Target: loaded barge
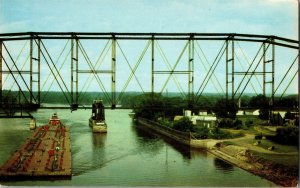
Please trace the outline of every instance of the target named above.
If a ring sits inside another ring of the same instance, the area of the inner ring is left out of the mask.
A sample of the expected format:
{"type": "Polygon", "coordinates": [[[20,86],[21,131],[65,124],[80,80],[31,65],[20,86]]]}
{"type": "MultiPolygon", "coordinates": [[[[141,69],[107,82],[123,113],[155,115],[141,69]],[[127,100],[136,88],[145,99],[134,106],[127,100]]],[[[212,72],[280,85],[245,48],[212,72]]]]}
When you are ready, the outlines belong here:
{"type": "Polygon", "coordinates": [[[25,142],[0,169],[0,176],[2,180],[11,180],[22,179],[26,180],[47,178],[47,180],[52,179],[71,179],[71,158],[70,135],[70,129],[61,122],[56,113],[54,113],[52,117],[49,119],[49,123],[37,128],[33,133],[30,138],[27,138],[25,142]]]}

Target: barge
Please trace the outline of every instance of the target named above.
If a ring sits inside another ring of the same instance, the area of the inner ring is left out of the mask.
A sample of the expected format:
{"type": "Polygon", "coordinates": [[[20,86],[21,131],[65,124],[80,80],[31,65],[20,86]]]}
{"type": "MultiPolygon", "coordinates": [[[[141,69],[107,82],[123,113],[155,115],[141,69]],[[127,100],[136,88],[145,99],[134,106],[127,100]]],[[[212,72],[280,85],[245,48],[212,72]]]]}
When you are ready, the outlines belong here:
{"type": "Polygon", "coordinates": [[[47,180],[52,179],[71,179],[71,158],[70,135],[70,129],[61,122],[56,113],[54,113],[47,124],[37,128],[33,133],[30,138],[27,138],[25,142],[7,161],[0,169],[0,176],[2,180],[12,180],[21,179],[30,180],[35,178],[40,179],[47,178],[47,180]]]}
{"type": "Polygon", "coordinates": [[[102,102],[102,100],[94,100],[93,104],[92,105],[92,115],[90,119],[89,120],[89,126],[92,127],[92,131],[96,133],[107,133],[107,126],[105,120],[105,115],[104,106],[102,102]]]}

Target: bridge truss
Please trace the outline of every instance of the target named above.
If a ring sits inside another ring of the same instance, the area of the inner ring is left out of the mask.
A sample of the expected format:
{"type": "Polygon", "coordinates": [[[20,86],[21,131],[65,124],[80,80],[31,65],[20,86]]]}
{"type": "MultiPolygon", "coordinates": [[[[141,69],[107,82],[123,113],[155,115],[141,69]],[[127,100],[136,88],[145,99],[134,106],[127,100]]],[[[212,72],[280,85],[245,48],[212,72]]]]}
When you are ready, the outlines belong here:
{"type": "Polygon", "coordinates": [[[228,33],[77,33],[71,32],[67,33],[53,32],[29,32],[25,33],[8,33],[0,34],[0,100],[2,105],[5,91],[18,91],[23,103],[40,106],[49,91],[53,90],[62,92],[65,100],[72,108],[77,108],[87,91],[95,91],[103,94],[106,100],[114,109],[126,91],[135,89],[144,92],[154,92],[163,93],[170,87],[181,94],[192,104],[197,101],[205,92],[215,92],[225,96],[227,100],[238,99],[246,92],[262,94],[270,97],[270,103],[273,104],[275,96],[284,96],[298,75],[298,68],[297,64],[298,58],[299,41],[275,36],[228,33]],[[44,96],[40,95],[43,90],[44,96]]]}

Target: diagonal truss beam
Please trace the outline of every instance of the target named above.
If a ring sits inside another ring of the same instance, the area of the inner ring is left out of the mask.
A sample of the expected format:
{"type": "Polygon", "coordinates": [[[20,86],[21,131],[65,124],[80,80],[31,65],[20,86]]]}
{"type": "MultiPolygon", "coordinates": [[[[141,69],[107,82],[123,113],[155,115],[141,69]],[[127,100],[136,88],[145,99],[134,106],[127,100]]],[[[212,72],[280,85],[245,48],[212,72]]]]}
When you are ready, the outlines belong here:
{"type": "Polygon", "coordinates": [[[125,91],[133,76],[134,76],[137,82],[143,93],[145,93],[145,92],[139,80],[136,76],[135,73],[140,64],[148,49],[150,45],[151,41],[149,40],[144,49],[142,53],[135,64],[134,68],[132,70],[132,68],[123,51],[119,43],[117,41],[117,46],[118,46],[122,54],[125,59],[125,60],[131,71],[131,73],[121,91],[121,92],[118,97],[116,101],[117,104],[120,99],[121,99],[125,91]]]}
{"type": "MultiPolygon", "coordinates": [[[[27,83],[24,78],[21,72],[16,64],[16,63],[12,57],[5,44],[3,42],[3,46],[5,50],[9,56],[10,59],[17,71],[18,75],[20,75],[21,78],[25,86],[26,87],[30,94],[30,96],[32,96],[35,102],[37,102],[33,95],[33,94],[27,83]]],[[[2,57],[9,70],[10,73],[13,77],[15,82],[17,82],[17,80],[15,76],[12,74],[14,74],[12,70],[8,67],[10,66],[8,65],[6,60],[2,57]]],[[[32,102],[27,100],[29,99],[26,98],[25,98],[27,102],[32,102]]],[[[21,89],[20,85],[18,84],[19,89],[21,89]]],[[[22,94],[24,95],[23,91],[22,94]]]]}
{"type": "MultiPolygon", "coordinates": [[[[45,54],[44,53],[42,49],[40,51],[46,63],[55,79],[65,98],[69,105],[71,104],[68,97],[69,96],[70,98],[70,93],[67,87],[58,70],[51,57],[44,44],[42,40],[40,40],[41,45],[44,49],[47,55],[50,60],[50,61],[56,72],[56,74],[55,74],[48,61],[45,54]],[[65,91],[62,87],[58,79],[57,78],[57,74],[63,84],[67,92],[67,94],[65,91]],[[67,95],[68,93],[68,96],[67,95]]],[[[37,43],[36,39],[35,42],[37,43]]]]}
{"type": "Polygon", "coordinates": [[[264,58],[266,52],[270,45],[269,43],[265,49],[264,44],[266,43],[263,43],[260,48],[254,59],[249,67],[246,72],[242,79],[242,80],[239,85],[234,94],[233,99],[234,97],[237,93],[241,86],[247,75],[250,74],[250,77],[246,83],[243,89],[242,90],[242,91],[237,98],[238,101],[243,94],[250,81],[252,77],[255,73],[255,72],[263,58],[264,58]],[[258,56],[258,54],[262,48],[263,47],[264,47],[263,49],[263,53],[261,57],[257,63],[253,71],[251,73],[250,70],[252,66],[255,61],[256,57],[258,56]]]}
{"type": "Polygon", "coordinates": [[[80,41],[79,39],[79,42],[78,40],[79,48],[85,59],[90,69],[99,86],[107,100],[108,101],[112,103],[113,102],[111,97],[110,97],[103,84],[94,66],[86,52],[80,41]]]}
{"type": "Polygon", "coordinates": [[[162,88],[160,92],[160,94],[164,91],[166,86],[167,86],[167,84],[169,81],[171,77],[174,73],[177,66],[182,57],[188,46],[189,42],[190,41],[187,41],[184,47],[176,61],[171,71],[170,72],[170,73],[162,88]]]}
{"type": "Polygon", "coordinates": [[[213,74],[213,73],[220,61],[222,57],[225,52],[226,48],[225,49],[226,45],[225,47],[226,43],[226,41],[225,41],[222,46],[217,55],[218,56],[216,56],[214,61],[210,67],[208,72],[207,73],[198,90],[196,93],[197,99],[196,97],[196,102],[198,101],[204,90],[210,79],[213,74]]]}

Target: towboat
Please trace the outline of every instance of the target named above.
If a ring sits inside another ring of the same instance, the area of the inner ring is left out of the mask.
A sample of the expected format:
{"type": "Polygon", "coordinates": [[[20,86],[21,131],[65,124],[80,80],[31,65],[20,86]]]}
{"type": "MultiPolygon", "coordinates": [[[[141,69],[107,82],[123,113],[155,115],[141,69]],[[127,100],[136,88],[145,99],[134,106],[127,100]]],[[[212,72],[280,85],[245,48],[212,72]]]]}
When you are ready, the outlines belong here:
{"type": "Polygon", "coordinates": [[[49,123],[47,124],[51,125],[55,125],[53,126],[57,125],[61,125],[62,124],[60,120],[57,115],[57,113],[54,113],[51,117],[50,119],[49,117],[49,123]]]}
{"type": "Polygon", "coordinates": [[[89,120],[89,126],[92,127],[92,131],[98,133],[106,133],[107,131],[107,126],[105,122],[105,115],[104,106],[102,102],[102,100],[94,100],[92,106],[92,115],[90,119],[89,120]]]}

